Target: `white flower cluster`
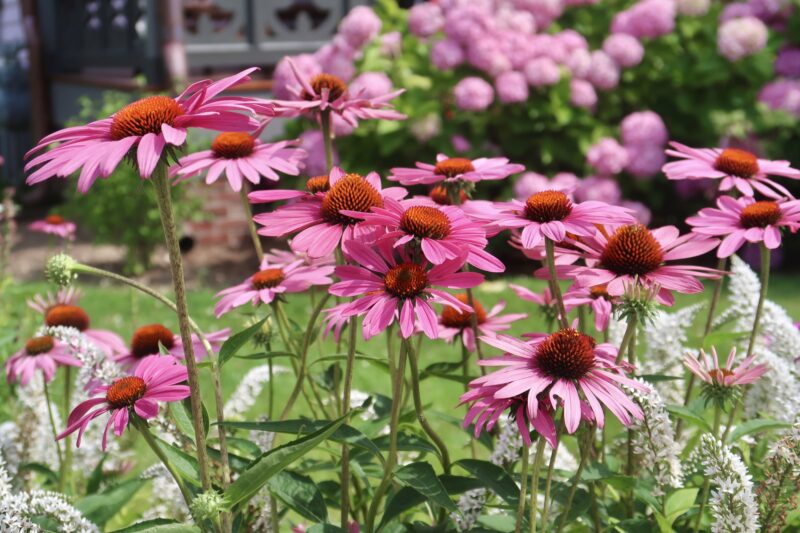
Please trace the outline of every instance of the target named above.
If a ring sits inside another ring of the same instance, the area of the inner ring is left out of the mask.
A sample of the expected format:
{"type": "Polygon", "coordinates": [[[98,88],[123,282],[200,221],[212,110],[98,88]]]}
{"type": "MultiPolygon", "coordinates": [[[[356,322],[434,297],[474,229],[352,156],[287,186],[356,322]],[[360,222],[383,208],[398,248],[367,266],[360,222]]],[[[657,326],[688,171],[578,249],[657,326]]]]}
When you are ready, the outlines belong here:
{"type": "MultiPolygon", "coordinates": [[[[255,404],[265,385],[269,380],[269,365],[262,365],[252,369],[244,376],[231,396],[224,406],[224,411],[226,415],[226,419],[232,420],[241,419],[255,404]]],[[[285,367],[273,366],[273,377],[277,374],[288,371],[285,367]]]]}
{"type": "Polygon", "coordinates": [[[67,502],[62,494],[38,490],[27,492],[15,489],[11,484],[11,480],[6,470],[4,461],[0,457],[0,533],[24,533],[41,531],[41,529],[29,520],[33,517],[44,516],[54,521],[62,533],[99,533],[99,528],[83,517],[81,513],[67,502]]]}
{"type": "Polygon", "coordinates": [[[642,409],[645,417],[640,421],[636,421],[633,427],[635,429],[634,448],[635,453],[641,457],[642,464],[654,477],[656,485],[653,491],[653,496],[660,497],[666,494],[669,488],[678,488],[682,486],[683,474],[680,458],[680,447],[676,442],[672,424],[666,411],[664,401],[658,391],[651,387],[648,392],[626,387],[628,392],[642,409]]]}
{"type": "MultiPolygon", "coordinates": [[[[41,373],[37,373],[25,388],[20,388],[19,401],[23,408],[16,422],[18,430],[19,444],[24,450],[25,461],[42,463],[54,470],[58,469],[56,443],[53,437],[46,398],[44,392],[44,382],[41,373]]],[[[56,429],[62,427],[58,406],[51,404],[56,429]]]]}
{"type": "Polygon", "coordinates": [[[159,463],[148,468],[141,475],[141,479],[152,479],[152,495],[148,506],[143,515],[143,520],[149,520],[166,517],[181,521],[187,520],[191,516],[178,486],[163,464],[159,463]]]}
{"type": "Polygon", "coordinates": [[[759,416],[765,416],[791,423],[800,412],[800,382],[795,364],[777,355],[767,348],[756,346],[754,351],[758,362],[768,365],[769,369],[762,377],[750,386],[744,402],[745,414],[748,418],[755,418],[759,416]]]}
{"type": "Polygon", "coordinates": [[[764,305],[760,326],[760,333],[764,336],[771,351],[777,355],[793,363],[800,355],[800,331],[784,308],[774,302],[767,300],[764,305]]]}
{"type": "Polygon", "coordinates": [[[728,289],[730,293],[729,298],[731,305],[723,312],[718,315],[712,323],[715,328],[742,317],[749,317],[751,327],[756,308],[761,286],[759,278],[747,264],[737,256],[733,255],[731,259],[731,264],[728,289]]]}
{"type": "Polygon", "coordinates": [[[797,506],[798,496],[797,492],[800,487],[800,419],[797,420],[789,432],[771,446],[768,454],[765,460],[764,477],[759,486],[757,491],[763,515],[763,531],[767,533],[778,533],[783,531],[788,513],[792,512],[797,506]]]}
{"type": "Polygon", "coordinates": [[[705,475],[714,486],[709,502],[711,512],[713,516],[712,533],[755,533],[759,527],[759,514],[753,491],[752,479],[741,459],[711,434],[704,434],[700,442],[701,457],[705,468],[705,475]]]}
{"type": "Polygon", "coordinates": [[[72,355],[82,362],[82,366],[79,370],[76,382],[77,388],[85,389],[88,384],[99,382],[107,384],[124,375],[121,367],[109,358],[91,342],[88,338],[75,328],[60,326],[53,327],[42,327],[36,335],[49,335],[63,342],[69,346],[72,355]]]}
{"type": "Polygon", "coordinates": [[[0,460],[4,461],[8,472],[12,476],[16,476],[20,464],[23,451],[19,437],[19,429],[15,423],[10,420],[0,424],[0,460]]]}

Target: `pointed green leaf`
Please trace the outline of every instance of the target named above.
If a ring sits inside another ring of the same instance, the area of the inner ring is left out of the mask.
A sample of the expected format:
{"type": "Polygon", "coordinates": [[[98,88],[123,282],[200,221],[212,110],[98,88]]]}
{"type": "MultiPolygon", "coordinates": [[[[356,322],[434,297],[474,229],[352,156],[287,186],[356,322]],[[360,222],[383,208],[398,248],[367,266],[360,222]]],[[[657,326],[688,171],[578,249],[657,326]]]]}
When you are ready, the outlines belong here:
{"type": "Polygon", "coordinates": [[[197,487],[201,486],[199,470],[199,465],[197,459],[178,448],[156,437],[155,439],[160,448],[167,457],[169,461],[183,479],[188,482],[197,487]]]}
{"type": "Polygon", "coordinates": [[[514,507],[518,505],[520,492],[518,486],[506,471],[501,467],[490,462],[472,459],[466,459],[455,462],[453,466],[458,466],[464,469],[481,482],[484,487],[493,491],[508,504],[514,507]]]}
{"type": "Polygon", "coordinates": [[[218,359],[218,364],[221,367],[229,360],[238,353],[241,348],[245,346],[250,339],[259,331],[268,318],[264,318],[246,329],[233,335],[224,342],[220,349],[218,359]]]}
{"type": "Polygon", "coordinates": [[[393,473],[393,477],[399,482],[414,489],[426,497],[433,502],[452,512],[458,512],[458,508],[448,495],[446,490],[442,483],[437,476],[432,466],[428,463],[420,462],[416,462],[404,466],[398,469],[393,473]]]}
{"type": "Polygon", "coordinates": [[[317,522],[327,522],[327,508],[320,490],[310,477],[293,472],[284,470],[278,473],[269,480],[268,484],[270,491],[293,510],[305,518],[317,522]]]}
{"type": "Polygon", "coordinates": [[[678,417],[697,426],[705,432],[712,432],[712,430],[708,423],[700,416],[686,407],[678,405],[667,405],[666,409],[669,413],[678,417]]]}
{"type": "Polygon", "coordinates": [[[141,479],[134,479],[112,487],[102,493],[89,495],[82,498],[75,503],[75,506],[87,519],[96,524],[101,528],[129,502],[137,491],[147,482],[141,479]]]}
{"type": "Polygon", "coordinates": [[[790,423],[775,420],[765,419],[754,419],[745,422],[737,426],[731,433],[728,439],[728,442],[733,443],[745,436],[754,433],[777,429],[783,429],[791,427],[790,423]]]}
{"type": "Polygon", "coordinates": [[[694,505],[695,500],[699,490],[698,488],[683,488],[675,491],[668,496],[665,505],[665,512],[668,524],[671,526],[675,521],[679,517],[691,509],[694,505]]]}

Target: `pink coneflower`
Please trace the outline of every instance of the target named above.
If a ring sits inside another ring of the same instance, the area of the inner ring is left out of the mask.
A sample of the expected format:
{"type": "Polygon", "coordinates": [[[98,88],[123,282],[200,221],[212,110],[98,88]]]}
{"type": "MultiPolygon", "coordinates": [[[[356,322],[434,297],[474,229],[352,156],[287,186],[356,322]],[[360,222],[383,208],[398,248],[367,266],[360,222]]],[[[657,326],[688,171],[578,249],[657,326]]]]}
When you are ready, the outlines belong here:
{"type": "Polygon", "coordinates": [[[63,218],[61,215],[49,215],[44,219],[33,222],[29,225],[29,229],[36,232],[54,235],[66,240],[75,241],[76,224],[63,218]]]}
{"type": "Polygon", "coordinates": [[[81,297],[81,290],[73,286],[60,289],[57,293],[48,292],[43,296],[38,293],[26,302],[28,307],[45,316],[49,310],[53,307],[60,304],[73,305],[77,304],[81,297]]]}
{"type": "Polygon", "coordinates": [[[183,400],[190,395],[189,387],[183,384],[188,378],[187,370],[172,357],[150,356],[142,360],[131,376],[119,378],[109,385],[102,385],[94,388],[89,395],[95,396],[81,403],[70,413],[67,423],[67,428],[56,438],[60,440],[78,430],[76,446],[80,447],[82,436],[86,428],[91,421],[106,413],[111,413],[102,437],[102,450],[106,450],[108,433],[113,423],[115,436],[121,436],[128,424],[131,415],[147,420],[158,416],[159,402],[170,402],[183,400]]]}
{"type": "Polygon", "coordinates": [[[355,127],[361,119],[403,120],[407,116],[394,110],[388,102],[403,93],[404,89],[390,92],[380,96],[365,97],[369,87],[363,87],[355,92],[349,91],[346,82],[334,74],[322,73],[309,77],[300,72],[292,60],[287,58],[295,79],[293,85],[290,81],[287,88],[295,100],[280,100],[272,101],[279,109],[279,113],[284,114],[318,112],[329,110],[341,116],[344,121],[355,127]]]}
{"type": "Polygon", "coordinates": [[[178,147],[184,144],[189,126],[220,131],[242,131],[255,129],[259,123],[239,111],[251,111],[256,100],[239,97],[214,98],[226,89],[249,80],[249,74],[258,69],[251,68],[213,83],[209,79],[194,83],[176,98],[160,95],[147,97],[127,105],[110,117],[79,126],[64,129],[47,136],[25,155],[29,157],[55,143],[60,144],[30,160],[25,167],[26,171],[39,166],[27,179],[27,184],[32,185],[54,177],[67,177],[82,168],[78,182],[78,192],[86,193],[97,178],[107,178],[116,168],[127,154],[135,154],[141,178],[149,178],[165,152],[172,150],[167,145],[178,147]]]}
{"type": "Polygon", "coordinates": [[[717,208],[704,208],[695,216],[689,217],[685,220],[692,228],[693,233],[717,237],[724,237],[717,251],[717,256],[721,258],[728,257],[737,251],[745,242],[756,243],[763,242],[768,249],[775,249],[781,246],[781,235],[780,228],[786,227],[795,232],[800,225],[800,200],[782,201],[757,201],[751,197],[744,197],[737,199],[727,196],[723,196],[717,199],[717,208]]]}
{"type": "Polygon", "coordinates": [[[730,387],[749,384],[757,380],[768,370],[768,366],[764,364],[754,365],[755,355],[748,357],[739,364],[735,365],[736,348],[732,347],[724,367],[720,366],[715,347],[711,347],[711,357],[701,350],[699,358],[687,354],[683,360],[686,367],[706,383],[710,385],[725,387],[730,387]]]}
{"type": "Polygon", "coordinates": [[[373,207],[372,212],[353,216],[362,219],[365,226],[379,226],[387,232],[379,238],[393,241],[395,247],[412,242],[418,243],[423,256],[433,264],[440,264],[447,260],[466,257],[466,262],[479,269],[491,272],[501,272],[505,270],[503,263],[484,249],[488,244],[485,231],[481,226],[468,218],[461,209],[455,206],[434,206],[425,200],[408,200],[399,202],[386,198],[383,207],[373,207]]]}
{"type": "Polygon", "coordinates": [[[175,183],[179,182],[206,172],[206,184],[212,184],[224,173],[232,189],[237,192],[241,190],[244,179],[255,185],[259,183],[262,177],[277,182],[279,178],[278,172],[294,176],[298,175],[304,166],[303,161],[307,155],[305,151],[296,147],[297,141],[283,141],[272,143],[265,143],[258,139],[261,129],[252,134],[247,132],[222,132],[212,142],[211,149],[194,153],[182,158],[177,165],[170,169],[170,176],[177,176],[175,183]]]}
{"type": "Polygon", "coordinates": [[[525,287],[514,284],[509,284],[509,288],[511,288],[520,299],[531,302],[539,306],[541,311],[548,322],[551,323],[559,318],[557,301],[554,299],[549,287],[546,287],[541,294],[535,292],[525,287]]]}
{"type": "MultiPolygon", "coordinates": [[[[505,302],[500,301],[487,312],[474,296],[472,306],[474,312],[467,311],[450,307],[444,307],[439,318],[439,338],[451,343],[457,335],[461,335],[462,341],[467,350],[476,351],[476,342],[472,325],[472,317],[475,316],[479,333],[490,337],[501,331],[508,330],[513,322],[526,318],[528,315],[523,313],[503,315],[499,314],[505,309],[505,302]]],[[[466,294],[459,294],[455,297],[464,304],[469,305],[469,299],[466,294]]]]}
{"type": "MultiPolygon", "coordinates": [[[[175,334],[164,325],[155,323],[137,328],[132,336],[128,353],[115,357],[115,361],[123,367],[133,370],[147,357],[153,355],[161,355],[162,351],[176,359],[181,360],[185,359],[184,347],[180,336],[175,334]]],[[[225,329],[210,333],[205,336],[214,351],[217,352],[230,335],[230,328],[225,329]]],[[[200,339],[196,334],[192,334],[192,342],[194,353],[199,362],[209,355],[200,339]]]]}
{"type": "Polygon", "coordinates": [[[43,319],[47,327],[66,327],[75,328],[88,338],[98,349],[110,357],[123,354],[127,351],[126,342],[118,335],[111,331],[90,328],[90,318],[84,309],[74,304],[60,304],[49,307],[43,319]]]}
{"type": "Polygon", "coordinates": [[[656,300],[665,305],[673,305],[672,289],[685,294],[701,293],[704,287],[696,278],[717,278],[722,272],[705,267],[690,265],[668,265],[664,262],[699,256],[718,246],[718,239],[704,238],[693,234],[679,235],[679,230],[672,225],[651,230],[639,224],[619,226],[611,235],[599,230],[592,238],[583,237],[574,244],[584,250],[584,257],[591,266],[556,266],[561,274],[575,276],[578,284],[585,287],[605,285],[607,293],[612,296],[620,296],[624,294],[626,287],[638,283],[646,287],[660,286],[656,300]]]}
{"type": "Polygon", "coordinates": [[[608,294],[607,289],[605,285],[600,285],[589,287],[582,287],[578,285],[574,285],[568,289],[563,298],[566,311],[568,312],[577,307],[584,305],[589,305],[595,316],[595,326],[598,331],[605,331],[608,327],[613,310],[613,304],[618,303],[617,299],[608,294]]]}
{"type": "Polygon", "coordinates": [[[483,275],[472,272],[458,272],[464,260],[450,260],[428,269],[423,265],[412,261],[401,251],[401,260],[397,260],[389,243],[372,248],[358,241],[349,241],[347,252],[354,265],[337,266],[335,273],[342,280],[330,286],[329,293],[338,296],[362,296],[338,310],[344,316],[366,315],[363,321],[363,335],[366,340],[383,331],[397,319],[402,336],[408,339],[414,332],[417,321],[427,337],[434,339],[439,335],[438,318],[429,302],[435,302],[463,311],[472,312],[471,308],[453,295],[432,287],[437,286],[454,289],[464,289],[473,287],[483,282],[483,275]]]}
{"type": "Polygon", "coordinates": [[[436,164],[432,165],[427,163],[417,162],[415,168],[392,168],[388,180],[397,181],[404,185],[433,184],[443,181],[450,182],[478,182],[484,180],[497,180],[506,178],[510,175],[524,171],[524,166],[517,164],[511,164],[507,158],[481,158],[473,160],[465,158],[452,158],[440,153],[436,159],[436,164]]]}
{"type": "Polygon", "coordinates": [[[266,262],[274,267],[285,267],[299,260],[306,266],[325,266],[335,264],[336,260],[334,254],[316,258],[309,257],[308,254],[296,252],[292,250],[274,248],[265,252],[264,257],[266,262]]]}
{"type": "Polygon", "coordinates": [[[533,248],[540,244],[546,237],[555,242],[560,242],[565,239],[568,233],[579,236],[592,236],[596,231],[596,224],[623,224],[635,222],[630,210],[596,201],[588,201],[576,204],[562,191],[549,190],[532,194],[524,203],[513,199],[508,207],[502,210],[499,219],[494,222],[496,226],[512,229],[522,228],[520,242],[524,248],[533,248]]]}
{"type": "Polygon", "coordinates": [[[720,190],[726,191],[736,187],[744,196],[754,196],[754,190],[770,198],[793,198],[791,194],[786,188],[766,176],[772,175],[796,179],[800,179],[800,171],[791,167],[789,161],[773,161],[759,158],[748,151],[736,148],[692,148],[676,142],[669,143],[675,150],[666,150],[666,154],[683,160],[667,163],[662,169],[669,179],[673,180],[713,178],[711,179],[722,179],[720,190]]]}
{"type": "Polygon", "coordinates": [[[380,177],[374,171],[365,177],[357,174],[346,174],[335,166],[328,176],[311,177],[306,184],[307,191],[287,190],[257,191],[249,194],[250,202],[257,203],[296,199],[297,201],[279,208],[273,212],[255,215],[254,220],[263,226],[258,230],[260,234],[271,237],[280,237],[299,231],[290,244],[294,251],[306,253],[312,258],[328,256],[334,252],[340,242],[345,243],[353,239],[362,239],[374,232],[375,228],[365,228],[351,213],[367,213],[374,207],[383,207],[385,197],[398,200],[406,195],[405,189],[398,187],[382,189],[380,177]]]}
{"type": "Polygon", "coordinates": [[[46,335],[30,338],[22,349],[10,357],[5,363],[6,377],[9,384],[18,382],[25,387],[33,377],[37,369],[42,371],[45,382],[49,383],[54,378],[57,367],[61,365],[78,367],[83,366],[81,362],[71,354],[68,346],[51,336],[46,335]]]}
{"type": "Polygon", "coordinates": [[[496,399],[514,398],[527,394],[527,415],[532,420],[536,418],[540,409],[539,395],[544,392],[551,409],[556,410],[561,405],[563,409],[565,427],[570,434],[575,432],[585,411],[591,413],[599,428],[604,426],[604,405],[626,426],[631,424],[633,418],[642,419],[642,411],[625,393],[620,385],[641,389],[643,385],[622,375],[621,368],[613,364],[618,350],[611,344],[596,344],[593,338],[570,328],[566,328],[549,335],[535,335],[528,343],[505,335],[494,337],[481,337],[482,341],[507,352],[502,357],[480,361],[482,366],[500,366],[504,368],[472,381],[471,385],[491,387],[500,386],[493,394],[496,399]]]}
{"type": "Polygon", "coordinates": [[[334,265],[314,266],[306,266],[302,260],[297,260],[285,266],[271,265],[266,257],[262,262],[260,270],[251,276],[242,283],[219,292],[216,296],[221,298],[215,307],[215,315],[219,317],[236,307],[250,303],[254,306],[261,304],[270,304],[279,294],[302,292],[314,285],[328,285],[333,281],[329,276],[334,272],[334,265]]]}

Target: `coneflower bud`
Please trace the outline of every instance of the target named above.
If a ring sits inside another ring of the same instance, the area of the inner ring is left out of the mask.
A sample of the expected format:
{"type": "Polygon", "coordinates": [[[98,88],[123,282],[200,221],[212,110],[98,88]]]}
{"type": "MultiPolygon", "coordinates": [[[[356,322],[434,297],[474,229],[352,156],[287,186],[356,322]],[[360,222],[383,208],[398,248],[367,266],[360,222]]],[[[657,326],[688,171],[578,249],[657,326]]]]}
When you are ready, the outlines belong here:
{"type": "Polygon", "coordinates": [[[48,280],[62,287],[69,286],[77,277],[77,273],[73,271],[77,262],[70,256],[63,253],[59,253],[51,258],[47,263],[45,270],[45,275],[48,280]]]}

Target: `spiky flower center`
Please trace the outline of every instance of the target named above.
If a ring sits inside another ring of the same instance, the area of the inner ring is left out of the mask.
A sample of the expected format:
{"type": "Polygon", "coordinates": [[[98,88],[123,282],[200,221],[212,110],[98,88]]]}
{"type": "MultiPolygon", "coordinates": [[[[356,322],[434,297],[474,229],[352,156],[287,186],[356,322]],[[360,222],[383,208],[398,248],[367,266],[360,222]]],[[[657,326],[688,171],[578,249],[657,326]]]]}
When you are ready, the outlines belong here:
{"type": "Polygon", "coordinates": [[[47,312],[45,316],[45,325],[52,327],[61,326],[74,328],[80,331],[84,331],[88,329],[90,324],[90,320],[88,314],[81,308],[74,305],[62,304],[58,304],[51,307],[47,312]]]}
{"type": "Polygon", "coordinates": [[[29,339],[25,345],[25,352],[29,355],[33,356],[48,352],[54,348],[54,339],[50,336],[37,336],[29,339]]]}
{"type": "Polygon", "coordinates": [[[713,164],[714,169],[724,173],[742,178],[751,178],[759,172],[758,158],[753,154],[745,150],[733,148],[727,148],[722,151],[713,164]]]}
{"type": "MultiPolygon", "coordinates": [[[[329,94],[328,100],[332,102],[338,99],[347,92],[347,85],[342,79],[334,75],[325,73],[321,73],[316,75],[311,79],[310,84],[317,97],[322,95],[323,89],[329,89],[329,94]]],[[[314,100],[316,96],[304,92],[302,96],[306,100],[314,100]]]]}
{"type": "Polygon", "coordinates": [[[143,136],[149,133],[159,134],[163,123],[173,127],[175,119],[184,113],[183,109],[175,100],[166,96],[157,95],[144,98],[127,105],[118,111],[113,117],[110,133],[113,140],[118,140],[132,136],[143,136]]]}
{"type": "MultiPolygon", "coordinates": [[[[440,184],[430,189],[429,196],[437,205],[452,205],[452,201],[447,186],[440,184]]],[[[459,190],[458,194],[461,205],[468,199],[465,190],[459,190]]]]}
{"type": "Polygon", "coordinates": [[[444,176],[448,178],[453,178],[465,173],[474,171],[475,169],[472,161],[466,158],[449,158],[437,162],[434,170],[434,174],[444,176]]]}
{"type": "Polygon", "coordinates": [[[411,298],[421,294],[428,284],[428,278],[424,267],[418,264],[409,262],[399,264],[391,268],[384,276],[384,285],[387,292],[392,295],[401,298],[411,298]]]}
{"type": "Polygon", "coordinates": [[[230,159],[236,159],[246,157],[253,153],[255,142],[254,138],[248,132],[223,132],[218,135],[212,143],[211,147],[214,154],[221,158],[230,159]]]}
{"type": "MultiPolygon", "coordinates": [[[[478,326],[485,322],[487,318],[485,310],[481,304],[473,297],[472,306],[475,313],[459,310],[449,306],[445,306],[441,315],[441,322],[444,326],[459,329],[464,329],[472,326],[472,316],[475,315],[478,326]]],[[[463,303],[469,305],[469,297],[465,294],[459,294],[455,297],[463,303]]]]}
{"type": "Polygon", "coordinates": [[[58,215],[49,215],[45,218],[45,222],[50,225],[61,225],[65,223],[66,222],[64,218],[62,216],[58,215]]]}
{"type": "Polygon", "coordinates": [[[524,215],[530,220],[541,223],[563,220],[572,212],[572,203],[564,192],[548,190],[536,193],[530,196],[525,203],[524,215]]]}
{"type": "Polygon", "coordinates": [[[315,176],[308,179],[306,183],[306,188],[310,193],[314,194],[320,192],[326,192],[330,189],[330,185],[329,176],[324,175],[320,176],[315,176]]]}
{"type": "Polygon", "coordinates": [[[130,376],[121,378],[113,382],[109,387],[106,394],[106,401],[111,407],[116,409],[130,407],[138,400],[142,398],[148,389],[145,382],[142,378],[135,376],[130,376]]]}
{"type": "Polygon", "coordinates": [[[660,244],[648,229],[644,225],[635,224],[619,227],[608,240],[607,244],[601,255],[601,265],[619,275],[643,275],[651,272],[659,267],[663,261],[663,252],[660,244]]]}
{"type": "Polygon", "coordinates": [[[331,186],[323,199],[321,210],[323,218],[330,223],[341,224],[357,224],[359,220],[339,212],[345,210],[361,212],[369,212],[372,207],[383,207],[383,200],[381,194],[364,178],[357,174],[346,174],[331,186]]]}
{"type": "Polygon", "coordinates": [[[723,384],[724,379],[733,375],[734,375],[734,371],[724,368],[717,369],[711,370],[710,369],[709,374],[715,384],[719,384],[719,385],[723,384]]]}
{"type": "Polygon", "coordinates": [[[543,372],[549,376],[562,379],[579,379],[584,376],[593,368],[595,361],[594,351],[595,347],[594,339],[571,328],[565,328],[552,334],[546,338],[537,346],[534,364],[543,372]]]}
{"type": "Polygon", "coordinates": [[[602,284],[600,285],[594,286],[590,288],[590,294],[591,298],[596,299],[602,298],[609,299],[610,297],[607,291],[607,284],[602,284]]]}
{"type": "Polygon", "coordinates": [[[740,221],[743,227],[747,228],[751,228],[755,227],[762,228],[778,223],[781,218],[781,211],[777,202],[771,201],[758,201],[745,207],[740,214],[740,221]]]}
{"type": "Polygon", "coordinates": [[[408,209],[402,214],[400,222],[400,228],[413,235],[420,238],[429,238],[438,240],[446,238],[450,233],[451,230],[450,221],[446,214],[434,207],[424,206],[413,206],[408,209]]]}
{"type": "Polygon", "coordinates": [[[273,288],[279,285],[285,278],[284,271],[280,268],[269,268],[260,271],[251,277],[251,283],[253,288],[259,290],[273,288]]]}
{"type": "Polygon", "coordinates": [[[152,324],[138,328],[134,333],[131,342],[131,351],[132,355],[139,358],[160,353],[159,345],[163,345],[168,350],[172,349],[175,345],[175,341],[173,332],[161,324],[152,324]]]}

